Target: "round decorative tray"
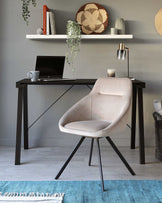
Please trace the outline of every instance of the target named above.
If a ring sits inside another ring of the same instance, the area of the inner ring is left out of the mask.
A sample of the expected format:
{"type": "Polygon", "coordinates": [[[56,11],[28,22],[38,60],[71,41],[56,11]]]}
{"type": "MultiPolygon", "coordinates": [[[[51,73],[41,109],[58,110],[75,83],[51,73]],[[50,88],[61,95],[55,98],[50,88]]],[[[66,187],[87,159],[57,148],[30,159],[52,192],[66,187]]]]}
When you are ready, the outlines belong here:
{"type": "Polygon", "coordinates": [[[157,31],[161,36],[162,34],[162,7],[158,12],[155,17],[155,26],[157,31]]]}
{"type": "Polygon", "coordinates": [[[84,5],[83,5],[78,11],[76,15],[76,20],[81,26],[82,32],[86,34],[99,34],[105,31],[106,28],[108,24],[108,14],[106,10],[102,5],[95,3],[88,3],[84,5]]]}

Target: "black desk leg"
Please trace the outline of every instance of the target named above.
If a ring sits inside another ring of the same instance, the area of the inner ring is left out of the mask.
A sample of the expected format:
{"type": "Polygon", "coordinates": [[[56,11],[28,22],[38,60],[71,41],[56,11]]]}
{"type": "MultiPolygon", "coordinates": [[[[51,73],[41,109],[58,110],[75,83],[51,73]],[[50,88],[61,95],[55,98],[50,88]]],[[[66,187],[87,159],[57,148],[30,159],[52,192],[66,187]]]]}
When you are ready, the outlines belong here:
{"type": "Polygon", "coordinates": [[[28,95],[27,97],[28,93],[27,90],[27,86],[28,85],[24,86],[23,91],[23,119],[24,135],[24,149],[28,149],[28,95]]]}
{"type": "Polygon", "coordinates": [[[132,111],[131,126],[131,141],[130,145],[131,147],[129,148],[134,149],[135,149],[135,141],[136,127],[136,107],[137,93],[137,87],[135,86],[133,86],[133,93],[132,97],[133,95],[132,102],[132,111]]]}
{"type": "Polygon", "coordinates": [[[21,138],[22,122],[22,99],[23,89],[24,88],[20,87],[18,89],[18,97],[17,112],[17,123],[16,138],[16,147],[15,151],[16,149],[15,154],[15,165],[19,165],[20,164],[20,160],[21,146],[21,138]]]}
{"type": "Polygon", "coordinates": [[[142,88],[138,88],[138,106],[139,122],[139,143],[140,159],[140,164],[145,164],[145,153],[144,138],[144,126],[143,111],[143,92],[142,88]]]}

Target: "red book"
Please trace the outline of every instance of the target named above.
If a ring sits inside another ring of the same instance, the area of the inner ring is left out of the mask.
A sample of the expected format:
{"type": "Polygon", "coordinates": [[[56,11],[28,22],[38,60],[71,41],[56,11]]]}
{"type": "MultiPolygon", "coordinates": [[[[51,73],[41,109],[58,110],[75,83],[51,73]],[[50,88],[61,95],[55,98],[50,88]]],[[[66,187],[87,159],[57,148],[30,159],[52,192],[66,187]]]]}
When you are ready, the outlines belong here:
{"type": "Polygon", "coordinates": [[[46,35],[46,12],[49,11],[49,7],[48,9],[47,5],[43,5],[43,34],[46,35]]]}

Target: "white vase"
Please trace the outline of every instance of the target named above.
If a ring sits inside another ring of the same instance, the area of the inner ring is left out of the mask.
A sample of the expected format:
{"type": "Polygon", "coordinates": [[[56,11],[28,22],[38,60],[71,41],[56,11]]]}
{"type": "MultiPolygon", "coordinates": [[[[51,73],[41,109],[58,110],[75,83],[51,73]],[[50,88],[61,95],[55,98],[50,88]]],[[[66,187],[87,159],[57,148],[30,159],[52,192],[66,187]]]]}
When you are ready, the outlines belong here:
{"type": "Polygon", "coordinates": [[[118,30],[118,34],[125,34],[125,22],[123,18],[117,18],[115,22],[115,28],[118,30]]]}

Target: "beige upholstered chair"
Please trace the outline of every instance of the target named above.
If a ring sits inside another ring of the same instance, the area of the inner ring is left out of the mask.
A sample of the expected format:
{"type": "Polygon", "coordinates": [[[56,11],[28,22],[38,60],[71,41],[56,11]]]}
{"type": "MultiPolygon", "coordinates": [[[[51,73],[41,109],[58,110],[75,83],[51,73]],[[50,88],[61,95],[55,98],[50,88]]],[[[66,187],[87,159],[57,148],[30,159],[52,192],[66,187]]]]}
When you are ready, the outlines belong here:
{"type": "Polygon", "coordinates": [[[120,129],[122,125],[126,125],[126,119],[131,102],[132,84],[131,80],[127,78],[99,78],[96,82],[91,92],[86,96],[69,109],[62,117],[59,122],[59,127],[62,132],[78,135],[82,136],[79,142],[55,178],[58,179],[73,156],[85,138],[86,137],[92,138],[89,161],[89,165],[91,165],[91,161],[93,146],[94,139],[96,140],[98,149],[101,179],[102,183],[102,188],[104,192],[104,185],[102,167],[101,156],[100,152],[99,139],[105,137],[106,139],[111,145],[132,175],[136,175],[132,169],[126,161],[113,142],[110,137],[112,132],[120,129]]]}

